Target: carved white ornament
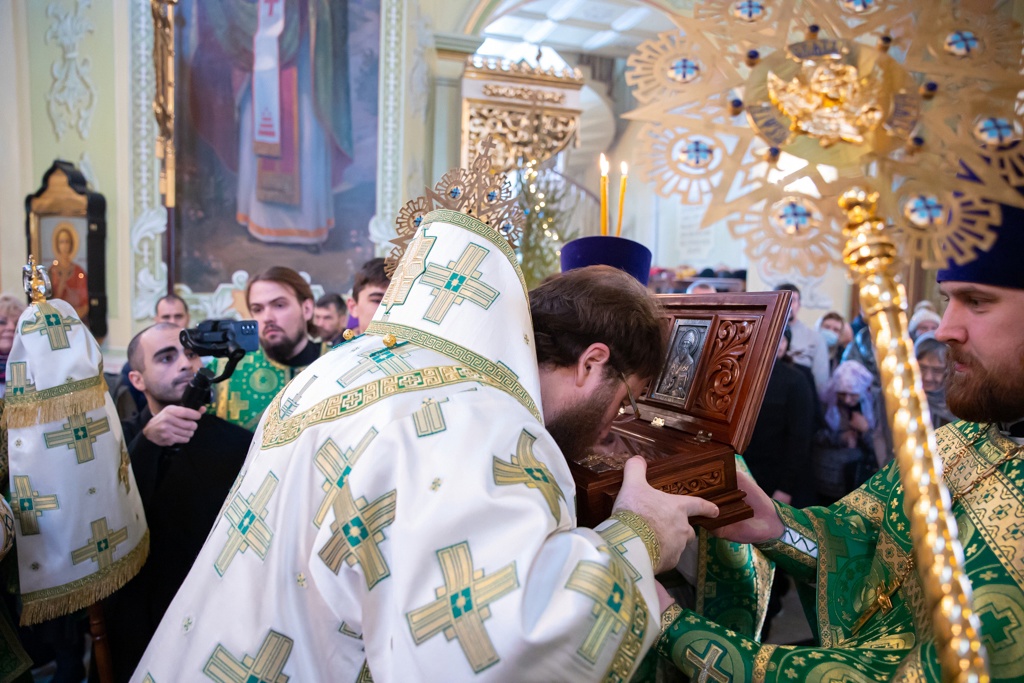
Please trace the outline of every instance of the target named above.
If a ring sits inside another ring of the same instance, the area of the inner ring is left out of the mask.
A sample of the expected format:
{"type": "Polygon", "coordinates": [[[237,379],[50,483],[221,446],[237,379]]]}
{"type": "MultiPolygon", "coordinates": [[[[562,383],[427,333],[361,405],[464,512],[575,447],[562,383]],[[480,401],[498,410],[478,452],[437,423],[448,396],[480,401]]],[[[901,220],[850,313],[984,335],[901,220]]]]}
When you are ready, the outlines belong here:
{"type": "Polygon", "coordinates": [[[403,202],[403,177],[402,162],[404,146],[404,130],[403,119],[405,112],[405,59],[406,7],[409,0],[382,0],[381,7],[382,30],[380,57],[381,68],[380,79],[380,107],[378,127],[378,174],[376,212],[370,222],[369,231],[371,240],[379,246],[387,243],[396,236],[395,220],[403,202]]]}
{"type": "Polygon", "coordinates": [[[154,315],[157,301],[166,293],[167,275],[166,266],[161,257],[164,234],[166,230],[167,215],[164,208],[156,206],[148,209],[138,216],[132,227],[130,236],[136,276],[135,281],[135,290],[132,301],[132,315],[135,320],[148,319],[154,315]]]}
{"type": "Polygon", "coordinates": [[[423,120],[427,114],[429,91],[429,77],[428,62],[426,58],[427,50],[434,48],[434,36],[430,17],[415,9],[416,16],[411,22],[415,31],[416,39],[411,58],[408,73],[410,101],[409,108],[412,118],[423,120]]]}
{"type": "Polygon", "coordinates": [[[101,190],[98,177],[96,174],[95,167],[88,151],[83,151],[79,157],[78,167],[87,181],[88,185],[93,191],[100,192],[101,190]]]}
{"type": "Polygon", "coordinates": [[[85,15],[85,11],[91,7],[91,0],[79,0],[74,11],[57,2],[51,2],[46,9],[50,24],[45,36],[45,43],[57,42],[63,55],[52,63],[51,70],[53,81],[46,97],[48,114],[58,141],[62,139],[69,126],[75,128],[82,139],[87,139],[96,101],[96,88],[91,76],[91,60],[79,54],[81,41],[88,34],[94,32],[94,25],[85,15]]]}

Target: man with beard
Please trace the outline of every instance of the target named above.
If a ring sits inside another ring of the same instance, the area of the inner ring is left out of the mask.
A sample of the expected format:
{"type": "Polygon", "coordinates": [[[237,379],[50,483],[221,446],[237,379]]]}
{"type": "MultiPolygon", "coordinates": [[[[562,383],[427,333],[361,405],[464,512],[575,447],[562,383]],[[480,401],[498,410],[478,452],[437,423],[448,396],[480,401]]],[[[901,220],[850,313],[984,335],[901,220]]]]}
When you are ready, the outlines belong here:
{"type": "Polygon", "coordinates": [[[105,607],[116,681],[128,681],[169,604],[190,570],[243,463],[252,438],[252,433],[209,414],[178,405],[187,385],[200,366],[200,359],[191,351],[182,347],[179,337],[182,328],[167,322],[156,324],[137,334],[128,346],[129,380],[146,397],[146,405],[136,419],[122,422],[123,434],[150,530],[150,557],[138,575],[106,601],[105,607]]]}
{"type": "Polygon", "coordinates": [[[343,299],[339,294],[329,293],[320,297],[315,304],[313,322],[317,331],[317,335],[328,350],[342,341],[347,319],[347,309],[343,299]]]}
{"type": "Polygon", "coordinates": [[[688,515],[718,515],[710,502],[656,491],[647,484],[643,458],[628,461],[612,518],[593,530],[576,528],[575,486],[564,456],[591,446],[660,367],[664,350],[656,304],[644,287],[623,272],[607,267],[579,269],[554,278],[528,296],[516,255],[500,232],[465,214],[439,210],[425,218],[366,333],[340,345],[297,376],[266,410],[243,476],[136,672],[136,680],[243,680],[343,680],[408,681],[568,681],[627,680],[658,631],[654,574],[675,565],[685,544],[694,537],[688,515]]]}
{"type": "MultiPolygon", "coordinates": [[[[795,579],[819,647],[783,647],[763,645],[673,605],[663,615],[664,630],[656,648],[691,676],[717,675],[717,680],[795,681],[942,681],[932,622],[914,558],[909,521],[897,464],[892,462],[855,491],[828,508],[812,507],[801,510],[771,500],[749,477],[738,477],[755,515],[751,519],[721,528],[717,533],[736,543],[753,543],[795,579]]],[[[970,581],[992,682],[1024,680],[1024,659],[1020,658],[1024,635],[1024,451],[1024,273],[1019,264],[1024,248],[1024,210],[1002,206],[1003,221],[994,246],[964,266],[951,263],[937,277],[947,305],[935,337],[948,344],[946,387],[947,406],[959,420],[937,430],[936,443],[964,551],[964,568],[970,581]]]]}
{"type": "MultiPolygon", "coordinates": [[[[244,357],[229,380],[215,385],[215,408],[217,416],[250,430],[254,429],[264,411],[279,391],[292,379],[319,357],[321,347],[310,340],[317,333],[312,323],[314,300],[310,285],[296,271],[276,265],[251,278],[246,289],[246,304],[252,317],[258,322],[260,349],[244,357]]],[[[226,359],[219,359],[214,369],[218,374],[223,370],[226,359]]]]}

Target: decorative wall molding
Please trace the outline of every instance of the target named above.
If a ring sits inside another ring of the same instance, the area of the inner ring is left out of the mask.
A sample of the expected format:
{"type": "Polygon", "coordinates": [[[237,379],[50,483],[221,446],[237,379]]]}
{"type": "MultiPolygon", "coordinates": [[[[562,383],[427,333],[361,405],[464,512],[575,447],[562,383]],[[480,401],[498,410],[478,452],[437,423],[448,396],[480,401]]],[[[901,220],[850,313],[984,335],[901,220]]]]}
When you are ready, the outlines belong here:
{"type": "Polygon", "coordinates": [[[51,64],[52,85],[46,97],[48,114],[59,143],[70,126],[75,129],[83,140],[88,138],[93,112],[97,100],[96,87],[91,76],[91,59],[80,55],[80,43],[87,34],[94,32],[94,24],[85,16],[93,0],[78,0],[74,10],[69,9],[59,2],[51,2],[47,7],[46,13],[51,22],[44,37],[47,44],[55,42],[61,47],[62,56],[51,64]]]}
{"type": "MultiPolygon", "coordinates": [[[[167,269],[164,254],[165,211],[157,195],[157,161],[155,157],[156,124],[153,112],[155,81],[153,66],[153,23],[149,0],[131,0],[131,51],[132,89],[131,100],[133,193],[131,239],[133,273],[132,318],[137,323],[151,318],[157,301],[166,291],[167,269]]],[[[377,245],[386,243],[395,236],[394,222],[402,202],[405,167],[403,163],[406,72],[406,17],[408,0],[381,0],[381,80],[379,85],[378,164],[376,213],[370,224],[370,237],[377,245]]],[[[220,283],[213,292],[194,292],[181,284],[176,287],[177,293],[183,296],[193,310],[195,321],[208,317],[239,317],[235,304],[243,293],[250,274],[236,270],[229,283],[220,283]]],[[[323,294],[323,286],[312,284],[314,294],[323,294]]],[[[78,0],[87,6],[90,0],[78,0]]]]}
{"type": "Polygon", "coordinates": [[[431,19],[415,8],[415,16],[411,21],[416,38],[410,61],[411,66],[408,71],[408,91],[410,95],[409,111],[412,118],[425,120],[427,113],[430,84],[429,79],[429,70],[426,56],[428,50],[433,49],[435,45],[431,19]]]}
{"type": "Polygon", "coordinates": [[[88,151],[83,151],[80,156],[77,166],[82,173],[91,189],[97,192],[101,191],[100,185],[91,156],[88,151]]]}
{"type": "Polygon", "coordinates": [[[153,316],[157,299],[166,292],[167,270],[163,254],[166,225],[166,210],[161,206],[157,193],[157,163],[155,155],[156,124],[152,105],[155,92],[153,57],[154,26],[149,0],[133,0],[131,11],[131,143],[133,188],[130,235],[131,251],[131,272],[134,285],[132,295],[132,321],[147,320],[153,316]]]}
{"type": "Polygon", "coordinates": [[[132,226],[130,236],[135,272],[135,289],[132,300],[132,319],[137,320],[148,319],[154,315],[156,303],[166,292],[166,266],[162,259],[162,250],[166,228],[167,214],[163,207],[156,206],[148,209],[136,218],[132,226]]]}
{"type": "Polygon", "coordinates": [[[403,202],[403,169],[406,62],[405,57],[407,0],[381,0],[381,43],[380,56],[381,70],[379,90],[378,170],[376,212],[370,223],[369,232],[371,240],[380,247],[390,241],[395,235],[395,220],[403,202]]]}

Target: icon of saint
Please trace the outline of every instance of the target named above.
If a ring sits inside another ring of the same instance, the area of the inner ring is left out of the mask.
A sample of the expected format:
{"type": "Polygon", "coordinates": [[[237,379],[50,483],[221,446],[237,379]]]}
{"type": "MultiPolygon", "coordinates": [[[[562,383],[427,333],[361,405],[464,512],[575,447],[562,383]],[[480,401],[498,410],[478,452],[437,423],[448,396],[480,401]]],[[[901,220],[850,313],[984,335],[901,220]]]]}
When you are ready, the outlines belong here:
{"type": "Polygon", "coordinates": [[[52,243],[54,258],[49,269],[53,297],[64,300],[72,306],[83,321],[88,315],[89,305],[88,283],[85,271],[75,261],[79,247],[79,234],[70,222],[60,222],[54,229],[52,243]]]}

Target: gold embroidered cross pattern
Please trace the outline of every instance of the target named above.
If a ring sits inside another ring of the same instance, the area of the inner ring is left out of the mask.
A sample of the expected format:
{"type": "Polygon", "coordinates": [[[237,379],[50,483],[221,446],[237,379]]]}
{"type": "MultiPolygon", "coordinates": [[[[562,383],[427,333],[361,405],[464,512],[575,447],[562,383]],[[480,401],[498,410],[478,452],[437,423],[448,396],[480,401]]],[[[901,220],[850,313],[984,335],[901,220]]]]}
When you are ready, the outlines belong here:
{"type": "Polygon", "coordinates": [[[271,629],[254,656],[244,655],[241,660],[236,659],[226,648],[218,644],[203,670],[205,675],[218,683],[287,683],[289,677],[282,673],[293,646],[293,640],[271,629]]]}
{"type": "Polygon", "coordinates": [[[223,577],[237,553],[243,553],[251,547],[261,560],[265,559],[273,537],[273,531],[266,522],[267,506],[278,484],[278,478],[272,472],[267,474],[257,491],[244,499],[240,493],[235,495],[224,514],[225,518],[228,522],[228,540],[215,562],[215,570],[223,577]]]}
{"type": "Polygon", "coordinates": [[[78,464],[89,462],[94,459],[93,445],[97,437],[110,431],[107,416],[95,421],[93,418],[87,418],[85,414],[79,413],[70,416],[62,429],[54,432],[44,433],[44,440],[47,448],[56,448],[62,445],[75,451],[78,464]]]}
{"type": "Polygon", "coordinates": [[[490,604],[515,590],[519,586],[514,562],[486,577],[483,571],[474,569],[468,542],[464,542],[437,551],[445,585],[436,589],[437,600],[406,614],[415,643],[419,645],[443,632],[448,641],[457,639],[473,671],[478,673],[500,661],[483,623],[490,617],[490,604]]]}
{"type": "Polygon", "coordinates": [[[40,533],[38,518],[44,511],[59,509],[58,499],[55,494],[40,496],[38,491],[33,491],[28,476],[14,476],[14,489],[11,502],[14,514],[20,524],[22,536],[35,535],[40,533]]]}
{"type": "Polygon", "coordinates": [[[107,521],[105,517],[91,523],[92,536],[86,545],[72,552],[72,562],[76,565],[89,560],[97,562],[99,570],[105,569],[113,563],[113,556],[116,546],[128,540],[128,533],[127,526],[113,532],[108,529],[107,521]]]}
{"type": "Polygon", "coordinates": [[[564,495],[547,466],[535,457],[532,448],[536,438],[524,429],[518,439],[516,453],[511,458],[511,462],[504,461],[495,456],[493,460],[493,473],[495,484],[501,486],[523,484],[529,488],[539,490],[557,524],[560,520],[560,499],[564,500],[564,495]]]}
{"type": "Polygon", "coordinates": [[[326,478],[321,487],[325,494],[312,523],[316,528],[320,528],[327,513],[337,496],[347,483],[348,475],[377,433],[376,429],[371,428],[362,438],[354,448],[350,448],[342,452],[335,442],[329,438],[316,453],[314,461],[317,468],[326,478]]]}

